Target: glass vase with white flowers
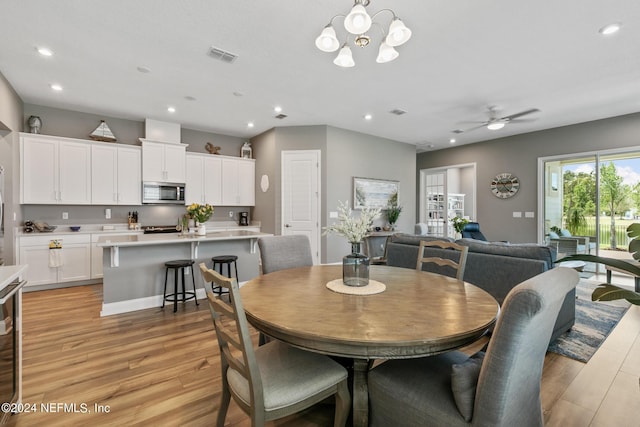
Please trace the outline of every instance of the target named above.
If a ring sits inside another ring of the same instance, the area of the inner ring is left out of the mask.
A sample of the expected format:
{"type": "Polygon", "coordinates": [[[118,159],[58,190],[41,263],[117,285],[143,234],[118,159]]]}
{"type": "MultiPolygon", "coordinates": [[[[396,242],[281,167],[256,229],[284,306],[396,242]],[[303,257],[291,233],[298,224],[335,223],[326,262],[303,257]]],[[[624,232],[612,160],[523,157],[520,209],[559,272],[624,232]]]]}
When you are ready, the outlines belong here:
{"type": "Polygon", "coordinates": [[[358,217],[353,217],[353,212],[349,206],[348,202],[339,202],[338,211],[338,222],[325,227],[325,234],[334,233],[344,236],[351,244],[351,253],[343,258],[343,283],[348,286],[366,286],[369,282],[369,258],[360,253],[360,249],[362,241],[369,233],[374,219],[380,215],[380,209],[376,208],[366,208],[362,209],[358,217]]]}

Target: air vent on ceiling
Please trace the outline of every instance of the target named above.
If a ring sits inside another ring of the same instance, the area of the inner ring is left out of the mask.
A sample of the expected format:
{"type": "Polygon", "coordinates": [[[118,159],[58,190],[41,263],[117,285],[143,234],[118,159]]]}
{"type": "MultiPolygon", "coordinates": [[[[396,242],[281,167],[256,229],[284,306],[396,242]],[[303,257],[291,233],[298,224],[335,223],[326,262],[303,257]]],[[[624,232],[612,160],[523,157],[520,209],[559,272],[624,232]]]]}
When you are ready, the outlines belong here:
{"type": "Polygon", "coordinates": [[[233,63],[237,59],[238,55],[232,53],[213,46],[208,50],[208,55],[215,59],[228,63],[233,63]]]}
{"type": "Polygon", "coordinates": [[[399,116],[407,113],[407,111],[400,109],[394,109],[389,112],[392,114],[397,115],[399,116]]]}
{"type": "Polygon", "coordinates": [[[281,114],[276,115],[275,118],[279,119],[283,119],[289,116],[286,115],[281,113],[281,114]]]}

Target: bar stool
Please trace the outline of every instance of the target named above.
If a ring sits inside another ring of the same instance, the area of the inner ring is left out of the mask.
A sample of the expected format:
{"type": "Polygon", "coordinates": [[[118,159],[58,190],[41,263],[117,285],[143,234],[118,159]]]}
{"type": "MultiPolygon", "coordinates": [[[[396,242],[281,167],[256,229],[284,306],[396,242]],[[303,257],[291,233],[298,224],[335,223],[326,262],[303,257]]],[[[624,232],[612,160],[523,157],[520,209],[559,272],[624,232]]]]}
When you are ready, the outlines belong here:
{"type": "Polygon", "coordinates": [[[196,295],[195,282],[193,268],[194,260],[184,259],[186,260],[176,260],[165,262],[165,277],[163,303],[162,306],[164,308],[166,300],[174,303],[173,313],[177,312],[177,304],[179,300],[186,304],[186,300],[195,299],[196,305],[199,305],[196,295]],[[191,269],[191,273],[193,285],[193,292],[186,292],[185,271],[186,267],[191,269]],[[167,295],[167,282],[170,268],[174,270],[174,293],[167,295]],[[179,273],[180,271],[182,278],[182,287],[181,298],[179,298],[180,295],[178,291],[179,273]]]}
{"type": "MultiPolygon", "coordinates": [[[[226,266],[227,270],[227,277],[232,278],[231,273],[231,264],[233,264],[235,272],[235,277],[238,281],[237,262],[238,257],[234,255],[222,255],[212,257],[213,264],[212,269],[217,271],[222,275],[224,275],[223,271],[223,267],[226,266]],[[220,268],[216,269],[217,265],[220,268]]],[[[212,292],[217,294],[219,296],[223,294],[229,294],[228,290],[224,291],[221,286],[215,286],[212,282],[212,292]]]]}

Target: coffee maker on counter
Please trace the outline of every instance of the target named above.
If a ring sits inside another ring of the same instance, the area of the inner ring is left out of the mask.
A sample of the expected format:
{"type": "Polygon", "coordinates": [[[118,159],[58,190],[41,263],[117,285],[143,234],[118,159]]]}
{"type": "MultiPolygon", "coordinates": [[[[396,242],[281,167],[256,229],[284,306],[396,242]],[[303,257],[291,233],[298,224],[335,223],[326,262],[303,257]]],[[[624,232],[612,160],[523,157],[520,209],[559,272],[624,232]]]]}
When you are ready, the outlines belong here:
{"type": "Polygon", "coordinates": [[[242,226],[247,226],[249,225],[249,221],[248,212],[244,211],[246,212],[239,212],[239,225],[242,226]]]}

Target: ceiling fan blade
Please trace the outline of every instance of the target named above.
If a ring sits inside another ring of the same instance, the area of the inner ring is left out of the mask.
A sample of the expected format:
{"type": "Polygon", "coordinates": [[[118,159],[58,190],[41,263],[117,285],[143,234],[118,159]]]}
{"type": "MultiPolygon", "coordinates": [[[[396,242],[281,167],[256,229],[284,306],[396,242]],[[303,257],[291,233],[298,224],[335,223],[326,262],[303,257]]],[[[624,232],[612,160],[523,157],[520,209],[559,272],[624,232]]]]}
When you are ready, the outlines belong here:
{"type": "Polygon", "coordinates": [[[540,110],[536,108],[531,109],[527,110],[517,113],[507,116],[501,118],[501,120],[511,121],[512,120],[519,117],[537,112],[541,111],[540,110]]]}
{"type": "Polygon", "coordinates": [[[457,134],[469,132],[486,126],[489,123],[487,122],[483,122],[483,123],[473,127],[467,129],[461,130],[460,129],[452,131],[455,133],[459,133],[457,134]]]}
{"type": "Polygon", "coordinates": [[[509,123],[528,123],[537,121],[537,119],[517,119],[513,120],[509,120],[509,123]]]}

